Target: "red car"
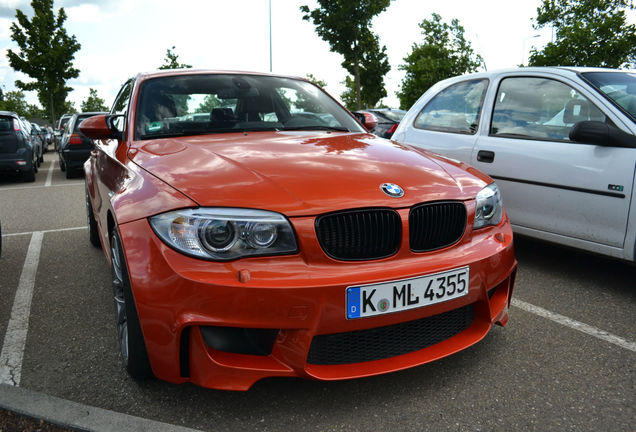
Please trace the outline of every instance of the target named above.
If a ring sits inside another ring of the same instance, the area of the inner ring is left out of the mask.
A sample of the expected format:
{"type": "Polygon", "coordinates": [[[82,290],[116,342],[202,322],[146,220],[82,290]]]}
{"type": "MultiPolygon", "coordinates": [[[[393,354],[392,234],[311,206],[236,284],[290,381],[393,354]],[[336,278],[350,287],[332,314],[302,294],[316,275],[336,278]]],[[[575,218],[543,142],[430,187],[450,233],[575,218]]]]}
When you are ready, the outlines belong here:
{"type": "Polygon", "coordinates": [[[90,242],[102,247],[111,265],[119,337],[124,365],[134,379],[153,376],[175,383],[189,382],[216,389],[245,390],[264,377],[289,376],[331,380],[365,377],[420,365],[467,348],[482,339],[494,324],[506,325],[516,270],[512,233],[497,187],[490,178],[467,165],[371,135],[334,99],[306,80],[265,74],[184,70],[141,74],[124,84],[109,115],[94,116],[80,124],[81,132],[97,141],[95,150],[84,166],[90,242]]]}

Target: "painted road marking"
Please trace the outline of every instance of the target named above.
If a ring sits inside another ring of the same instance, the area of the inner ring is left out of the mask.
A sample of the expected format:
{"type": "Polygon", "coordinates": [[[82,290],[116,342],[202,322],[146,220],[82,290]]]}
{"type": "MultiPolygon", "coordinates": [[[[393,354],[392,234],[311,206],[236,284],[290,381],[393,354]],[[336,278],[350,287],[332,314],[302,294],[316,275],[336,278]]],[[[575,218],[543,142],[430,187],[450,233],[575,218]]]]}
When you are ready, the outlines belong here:
{"type": "Polygon", "coordinates": [[[48,171],[46,181],[44,187],[50,187],[51,185],[53,172],[55,165],[55,160],[52,161],[48,171]]]}
{"type": "MultiPolygon", "coordinates": [[[[80,226],[82,227],[75,227],[58,229],[46,230],[37,231],[37,232],[46,233],[53,233],[69,231],[86,229],[89,227],[85,226],[80,226]]],[[[36,232],[21,232],[17,233],[3,234],[2,237],[24,236],[33,234],[36,232]]]]}
{"type": "Polygon", "coordinates": [[[27,336],[30,311],[43,237],[43,232],[34,232],[31,238],[15,297],[0,356],[0,383],[19,386],[21,377],[22,362],[27,336]]]}
{"type": "MultiPolygon", "coordinates": [[[[48,187],[44,185],[36,185],[34,186],[30,186],[8,187],[0,187],[0,192],[7,191],[17,190],[34,189],[48,187]]],[[[49,187],[59,187],[80,186],[84,186],[84,182],[67,182],[69,183],[65,183],[48,186],[49,187]]]]}
{"type": "Polygon", "coordinates": [[[567,317],[547,310],[523,301],[513,298],[511,303],[514,306],[526,311],[553,321],[557,323],[570,328],[592,336],[626,349],[636,352],[636,343],[632,342],[603,330],[594,327],[567,317]]]}

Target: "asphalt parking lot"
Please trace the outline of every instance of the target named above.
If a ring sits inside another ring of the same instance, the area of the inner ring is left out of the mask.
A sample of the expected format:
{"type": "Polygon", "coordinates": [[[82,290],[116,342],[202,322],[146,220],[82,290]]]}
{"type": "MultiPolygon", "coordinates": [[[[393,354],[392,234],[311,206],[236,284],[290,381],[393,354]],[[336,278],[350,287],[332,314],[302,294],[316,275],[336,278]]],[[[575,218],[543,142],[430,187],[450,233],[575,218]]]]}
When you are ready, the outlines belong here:
{"type": "Polygon", "coordinates": [[[102,252],[90,245],[85,227],[84,178],[67,180],[49,151],[34,184],[0,177],[0,220],[2,224],[2,256],[0,260],[0,341],[4,341],[0,381],[74,402],[175,425],[204,430],[234,431],[485,430],[636,430],[636,266],[574,251],[524,238],[515,239],[519,269],[509,324],[504,328],[495,327],[481,343],[455,355],[411,370],[365,379],[327,383],[292,379],[268,379],[257,383],[250,391],[238,393],[209,390],[187,384],[178,386],[154,380],[139,384],[129,379],[120,365],[115,329],[109,270],[102,252]],[[30,305],[17,306],[26,287],[31,294],[30,305]],[[15,327],[17,319],[28,327],[15,327]],[[20,317],[11,316],[18,307],[20,317]],[[23,345],[15,341],[23,334],[23,345]]]}

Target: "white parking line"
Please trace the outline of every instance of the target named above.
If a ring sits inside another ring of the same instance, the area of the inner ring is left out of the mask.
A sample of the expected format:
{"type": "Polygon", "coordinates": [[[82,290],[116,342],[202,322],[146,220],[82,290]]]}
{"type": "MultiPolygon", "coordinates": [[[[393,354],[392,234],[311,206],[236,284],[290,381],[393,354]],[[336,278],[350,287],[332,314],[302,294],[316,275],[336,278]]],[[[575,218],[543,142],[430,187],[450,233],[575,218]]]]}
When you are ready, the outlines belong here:
{"type": "Polygon", "coordinates": [[[512,305],[531,313],[548,319],[565,326],[597,338],[626,349],[636,352],[636,343],[617,336],[605,331],[564,316],[514,298],[512,298],[512,305]]]}
{"type": "Polygon", "coordinates": [[[8,187],[4,188],[0,187],[0,192],[6,191],[19,190],[30,189],[34,189],[48,187],[60,187],[79,186],[84,187],[84,183],[82,182],[68,182],[70,183],[65,183],[47,186],[43,185],[26,186],[12,187],[8,187]]]}
{"type": "Polygon", "coordinates": [[[50,187],[51,186],[52,176],[54,170],[55,164],[55,160],[52,161],[48,171],[46,181],[44,186],[46,187],[50,187]]]}
{"type": "Polygon", "coordinates": [[[43,236],[43,232],[34,232],[31,239],[17,289],[0,356],[0,384],[7,384],[16,386],[20,385],[22,362],[26,341],[31,306],[37,270],[39,262],[43,236]]]}
{"type": "MultiPolygon", "coordinates": [[[[68,231],[87,229],[87,226],[82,226],[80,227],[63,228],[59,229],[45,230],[37,231],[37,232],[46,233],[52,233],[68,231]]],[[[17,233],[3,234],[2,237],[24,236],[34,234],[35,232],[21,232],[17,233]]]]}

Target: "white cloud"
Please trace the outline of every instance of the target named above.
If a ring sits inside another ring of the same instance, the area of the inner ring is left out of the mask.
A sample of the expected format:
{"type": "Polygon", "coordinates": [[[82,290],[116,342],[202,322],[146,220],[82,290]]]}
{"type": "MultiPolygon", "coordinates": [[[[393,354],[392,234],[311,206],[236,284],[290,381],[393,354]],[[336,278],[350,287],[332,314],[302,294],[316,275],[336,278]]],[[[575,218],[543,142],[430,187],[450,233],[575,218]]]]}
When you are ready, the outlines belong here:
{"type": "Polygon", "coordinates": [[[65,9],[69,21],[80,22],[99,22],[104,17],[101,15],[100,6],[93,4],[84,4],[65,9]]]}

